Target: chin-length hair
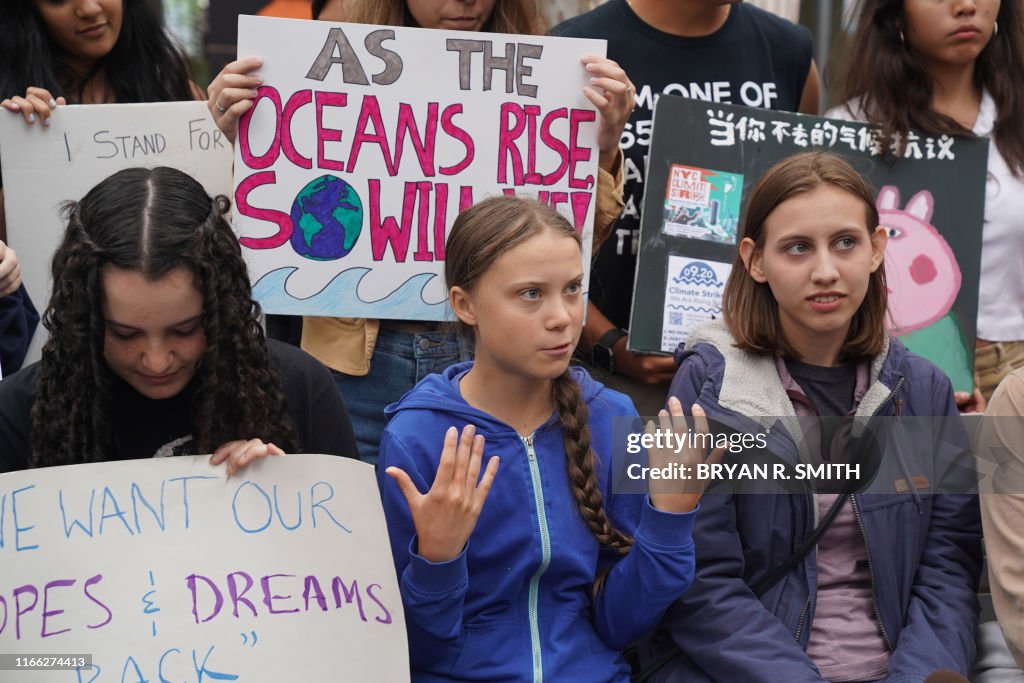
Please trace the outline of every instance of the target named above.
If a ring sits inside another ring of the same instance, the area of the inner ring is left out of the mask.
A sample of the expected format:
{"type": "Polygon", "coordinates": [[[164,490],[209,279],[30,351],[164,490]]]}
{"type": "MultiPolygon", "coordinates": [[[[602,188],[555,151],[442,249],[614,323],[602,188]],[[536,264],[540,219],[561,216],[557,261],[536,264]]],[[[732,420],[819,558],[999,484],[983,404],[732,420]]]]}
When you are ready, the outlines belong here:
{"type": "MultiPolygon", "coordinates": [[[[83,199],[66,207],[69,225],[52,261],[53,293],[43,319],[50,336],[42,352],[37,395],[32,410],[30,467],[106,461],[118,453],[113,395],[118,378],[105,361],[104,271],[111,268],[135,271],[154,281],[182,268],[191,273],[203,299],[202,324],[207,346],[196,369],[193,434],[199,453],[211,452],[228,440],[259,438],[288,450],[296,449],[295,431],[285,416],[286,404],[277,373],[270,366],[263,332],[257,320],[261,309],[252,298],[249,277],[236,236],[225,219],[229,201],[222,196],[212,199],[195,179],[172,168],[120,170],[94,187],[83,199]]],[[[131,458],[151,454],[126,454],[131,458]]]]}
{"type": "MultiPolygon", "coordinates": [[[[741,238],[750,238],[758,249],[763,249],[766,241],[765,224],[771,213],[786,200],[824,185],[831,185],[860,199],[864,206],[866,231],[869,237],[880,222],[872,191],[864,180],[849,163],[837,155],[825,152],[806,152],[789,157],[775,164],[761,176],[751,192],[746,211],[741,238]]],[[[799,355],[786,338],[781,325],[778,303],[767,283],[758,283],[751,275],[738,252],[723,292],[722,314],[725,322],[740,349],[798,359],[799,355]]],[[[876,356],[884,347],[886,338],[887,290],[883,262],[870,276],[866,295],[851,321],[849,330],[840,352],[840,361],[876,356]]]]}

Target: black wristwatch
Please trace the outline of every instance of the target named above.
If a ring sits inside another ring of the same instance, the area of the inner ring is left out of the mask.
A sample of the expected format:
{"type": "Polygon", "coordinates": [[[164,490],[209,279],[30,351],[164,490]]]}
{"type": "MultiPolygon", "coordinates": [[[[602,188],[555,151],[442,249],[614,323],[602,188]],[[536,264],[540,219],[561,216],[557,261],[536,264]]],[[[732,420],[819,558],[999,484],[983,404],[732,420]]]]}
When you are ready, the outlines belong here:
{"type": "Polygon", "coordinates": [[[614,354],[613,349],[614,345],[621,339],[628,336],[628,332],[620,328],[612,328],[602,335],[602,337],[593,345],[592,352],[592,362],[594,366],[601,368],[613,373],[615,372],[614,354]]]}

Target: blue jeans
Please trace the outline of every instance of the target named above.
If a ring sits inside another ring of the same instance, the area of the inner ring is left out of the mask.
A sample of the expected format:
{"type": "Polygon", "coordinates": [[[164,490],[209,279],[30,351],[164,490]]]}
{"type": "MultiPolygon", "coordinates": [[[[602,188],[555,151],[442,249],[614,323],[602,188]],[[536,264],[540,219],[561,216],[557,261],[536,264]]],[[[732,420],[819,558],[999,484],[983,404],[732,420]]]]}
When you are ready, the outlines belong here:
{"type": "Polygon", "coordinates": [[[331,371],[342,395],[352,423],[360,459],[376,466],[378,462],[380,441],[387,421],[383,411],[386,406],[397,401],[417,383],[431,373],[439,373],[454,364],[471,357],[468,349],[454,334],[438,331],[425,332],[414,334],[395,330],[382,325],[379,332],[368,375],[359,377],[331,371]]]}

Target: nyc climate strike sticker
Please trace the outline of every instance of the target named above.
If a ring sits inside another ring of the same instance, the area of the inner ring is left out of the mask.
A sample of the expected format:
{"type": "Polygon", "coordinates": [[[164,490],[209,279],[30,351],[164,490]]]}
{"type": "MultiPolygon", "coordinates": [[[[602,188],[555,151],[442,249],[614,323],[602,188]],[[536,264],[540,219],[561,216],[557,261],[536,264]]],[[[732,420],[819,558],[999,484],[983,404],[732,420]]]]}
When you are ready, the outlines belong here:
{"type": "Polygon", "coordinates": [[[672,164],[665,199],[662,232],[669,235],[735,245],[741,202],[743,175],[677,164],[672,164]]]}

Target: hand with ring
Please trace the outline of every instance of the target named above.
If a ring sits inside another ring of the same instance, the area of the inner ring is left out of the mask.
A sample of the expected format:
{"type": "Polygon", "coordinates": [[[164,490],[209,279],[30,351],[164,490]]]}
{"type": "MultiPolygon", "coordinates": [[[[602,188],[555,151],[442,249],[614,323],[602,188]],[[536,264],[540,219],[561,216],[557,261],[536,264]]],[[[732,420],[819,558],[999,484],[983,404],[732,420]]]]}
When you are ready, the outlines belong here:
{"type": "Polygon", "coordinates": [[[253,73],[263,65],[262,59],[255,57],[247,57],[227,64],[211,83],[207,91],[208,97],[208,107],[216,124],[232,143],[236,140],[239,118],[251,108],[258,93],[257,88],[264,83],[261,75],[253,73]]]}

